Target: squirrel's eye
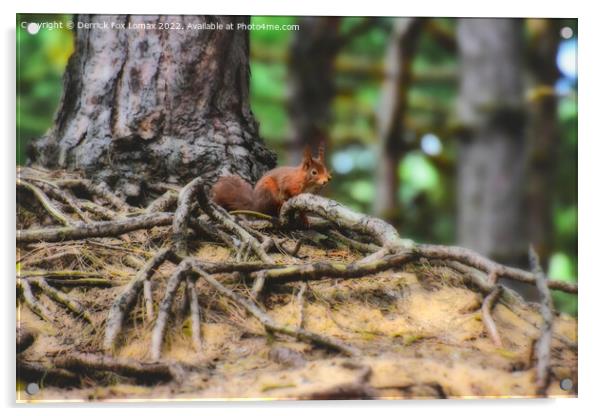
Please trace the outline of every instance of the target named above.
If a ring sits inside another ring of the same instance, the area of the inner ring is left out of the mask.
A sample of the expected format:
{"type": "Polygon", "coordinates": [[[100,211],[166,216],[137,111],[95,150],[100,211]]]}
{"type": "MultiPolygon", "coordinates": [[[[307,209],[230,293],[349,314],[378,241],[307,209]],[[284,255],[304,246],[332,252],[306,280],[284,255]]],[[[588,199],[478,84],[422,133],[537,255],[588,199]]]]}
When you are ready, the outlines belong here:
{"type": "Polygon", "coordinates": [[[317,170],[313,169],[311,172],[312,176],[318,175],[317,174],[317,170]]]}

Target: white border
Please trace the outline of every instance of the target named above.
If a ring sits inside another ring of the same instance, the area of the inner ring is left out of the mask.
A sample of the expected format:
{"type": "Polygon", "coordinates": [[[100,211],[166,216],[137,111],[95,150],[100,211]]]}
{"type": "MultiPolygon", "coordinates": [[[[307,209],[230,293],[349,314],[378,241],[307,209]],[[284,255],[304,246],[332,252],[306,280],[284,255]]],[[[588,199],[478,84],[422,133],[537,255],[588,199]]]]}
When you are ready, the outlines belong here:
{"type": "Polygon", "coordinates": [[[347,414],[364,414],[373,408],[380,414],[401,414],[408,411],[422,414],[468,415],[472,414],[503,415],[519,412],[544,412],[548,415],[591,414],[590,408],[600,407],[596,400],[602,374],[600,366],[600,286],[602,265],[596,263],[602,233],[600,201],[602,153],[601,115],[602,99],[600,53],[602,18],[593,1],[541,1],[507,0],[496,2],[460,0],[435,1],[431,0],[399,1],[370,0],[361,2],[312,0],[285,2],[281,0],[262,1],[172,2],[153,0],[136,1],[106,0],[99,2],[74,2],[66,0],[42,1],[21,0],[17,2],[3,2],[0,17],[3,21],[2,60],[0,81],[5,98],[1,100],[2,110],[0,114],[4,135],[2,142],[3,173],[1,190],[4,226],[2,236],[2,288],[4,308],[1,346],[3,363],[1,379],[2,406],[12,407],[8,413],[41,414],[104,414],[118,407],[133,408],[146,407],[145,413],[156,415],[164,413],[166,407],[177,407],[178,414],[189,414],[201,412],[241,414],[258,413],[265,415],[301,415],[335,411],[347,414]],[[579,17],[579,273],[580,277],[579,312],[579,400],[489,400],[422,402],[308,402],[218,403],[126,405],[71,405],[69,409],[59,409],[55,406],[14,406],[14,315],[10,314],[14,304],[14,231],[15,193],[14,189],[15,137],[15,12],[46,13],[158,13],[288,15],[367,15],[424,16],[557,17],[579,17]]]}

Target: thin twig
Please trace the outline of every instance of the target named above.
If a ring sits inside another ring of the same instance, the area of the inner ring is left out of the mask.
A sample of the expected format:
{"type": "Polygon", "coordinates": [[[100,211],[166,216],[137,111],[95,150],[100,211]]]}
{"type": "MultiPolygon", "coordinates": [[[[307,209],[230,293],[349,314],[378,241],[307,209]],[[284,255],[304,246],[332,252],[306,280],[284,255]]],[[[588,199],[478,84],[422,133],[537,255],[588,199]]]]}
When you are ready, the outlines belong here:
{"type": "Polygon", "coordinates": [[[270,221],[272,221],[275,219],[269,215],[254,211],[248,210],[236,210],[234,211],[229,211],[230,216],[231,215],[246,215],[270,221]]]}

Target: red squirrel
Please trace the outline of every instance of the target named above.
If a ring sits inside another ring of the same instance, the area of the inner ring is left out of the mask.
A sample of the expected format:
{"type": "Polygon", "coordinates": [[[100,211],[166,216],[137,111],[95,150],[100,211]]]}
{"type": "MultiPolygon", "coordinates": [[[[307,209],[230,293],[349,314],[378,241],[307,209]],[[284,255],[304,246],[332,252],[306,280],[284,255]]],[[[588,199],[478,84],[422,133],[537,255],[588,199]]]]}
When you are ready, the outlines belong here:
{"type": "Polygon", "coordinates": [[[309,147],[305,148],[303,159],[300,165],[292,167],[288,166],[278,167],[269,171],[260,178],[254,188],[246,181],[237,175],[225,176],[219,178],[212,188],[212,201],[229,211],[238,210],[249,210],[275,216],[279,214],[281,207],[286,200],[305,192],[316,192],[327,184],[331,178],[331,175],[326,167],[324,157],[324,144],[319,147],[318,159],[314,158],[309,147]]]}

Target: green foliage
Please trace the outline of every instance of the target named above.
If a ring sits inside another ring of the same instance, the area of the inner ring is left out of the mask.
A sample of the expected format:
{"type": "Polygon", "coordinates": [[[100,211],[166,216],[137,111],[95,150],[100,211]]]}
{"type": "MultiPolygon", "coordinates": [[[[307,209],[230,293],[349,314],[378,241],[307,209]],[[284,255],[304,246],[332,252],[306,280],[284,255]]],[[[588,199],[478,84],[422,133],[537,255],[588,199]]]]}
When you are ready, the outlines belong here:
{"type": "Polygon", "coordinates": [[[375,194],[375,190],[373,185],[371,181],[365,180],[360,180],[355,182],[354,186],[351,189],[351,196],[356,200],[363,203],[370,203],[374,198],[375,194]]]}
{"type": "Polygon", "coordinates": [[[437,170],[427,157],[420,152],[414,151],[406,155],[403,159],[399,167],[399,175],[403,185],[400,190],[401,198],[403,203],[407,203],[414,199],[419,192],[426,192],[435,198],[440,195],[440,183],[439,174],[437,170]]]}
{"type": "MultiPolygon", "coordinates": [[[[572,283],[576,283],[576,279],[577,273],[575,259],[568,255],[562,252],[557,252],[552,255],[550,259],[549,270],[548,274],[550,279],[565,281],[572,283]]],[[[577,315],[577,296],[559,292],[553,292],[553,298],[557,309],[572,315],[577,315]]]]}
{"type": "Polygon", "coordinates": [[[59,101],[62,89],[61,79],[68,59],[73,50],[73,39],[72,32],[63,25],[63,29],[41,29],[37,34],[31,35],[25,28],[21,27],[21,22],[42,22],[53,21],[66,23],[71,17],[67,15],[26,15],[17,15],[17,30],[16,34],[17,48],[17,109],[17,163],[25,163],[26,147],[32,138],[36,138],[44,134],[51,125],[54,112],[59,101]]]}
{"type": "Polygon", "coordinates": [[[250,88],[251,92],[251,105],[254,113],[259,121],[261,135],[270,141],[278,141],[285,137],[288,126],[288,121],[285,104],[284,88],[286,81],[285,75],[286,69],[283,64],[269,65],[258,62],[252,61],[250,67],[252,76],[250,88]]]}
{"type": "MultiPolygon", "coordinates": [[[[255,47],[259,47],[267,45],[274,46],[287,46],[291,36],[292,36],[292,32],[287,30],[265,30],[254,30],[250,32],[250,38],[251,48],[255,47]]],[[[251,16],[251,23],[259,26],[264,25],[292,25],[296,24],[297,18],[293,16],[251,16]]]]}

